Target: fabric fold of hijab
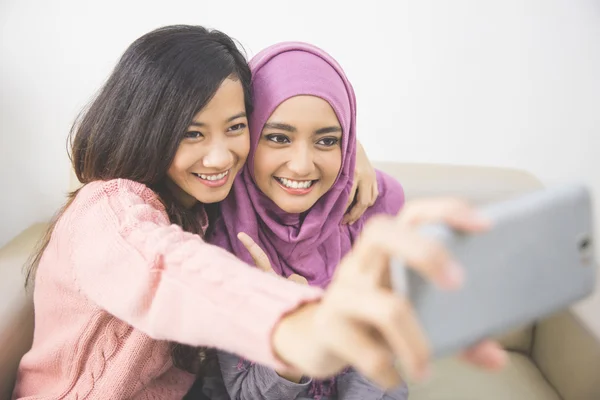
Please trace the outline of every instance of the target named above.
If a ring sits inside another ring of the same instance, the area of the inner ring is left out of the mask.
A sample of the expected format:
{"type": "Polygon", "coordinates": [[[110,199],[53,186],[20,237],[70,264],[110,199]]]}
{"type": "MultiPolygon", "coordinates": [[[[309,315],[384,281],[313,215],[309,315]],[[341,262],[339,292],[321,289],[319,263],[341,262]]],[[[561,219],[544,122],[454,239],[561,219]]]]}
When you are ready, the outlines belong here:
{"type": "Polygon", "coordinates": [[[355,166],[356,146],[356,101],[354,91],[343,70],[334,59],[322,50],[309,44],[297,42],[286,42],[272,46],[259,53],[250,61],[255,109],[249,119],[250,139],[250,152],[247,163],[236,180],[228,198],[221,203],[222,219],[217,222],[211,241],[233,253],[248,263],[253,264],[252,258],[237,237],[238,232],[245,232],[266,252],[276,273],[285,277],[295,273],[305,277],[311,285],[324,287],[328,284],[339,261],[351,247],[351,228],[341,224],[351,189],[355,166]],[[316,96],[328,102],[334,111],[342,128],[341,152],[342,164],[334,185],[307,211],[301,214],[286,213],[259,190],[254,179],[254,156],[264,125],[278,106],[286,100],[299,95],[316,96]]]}

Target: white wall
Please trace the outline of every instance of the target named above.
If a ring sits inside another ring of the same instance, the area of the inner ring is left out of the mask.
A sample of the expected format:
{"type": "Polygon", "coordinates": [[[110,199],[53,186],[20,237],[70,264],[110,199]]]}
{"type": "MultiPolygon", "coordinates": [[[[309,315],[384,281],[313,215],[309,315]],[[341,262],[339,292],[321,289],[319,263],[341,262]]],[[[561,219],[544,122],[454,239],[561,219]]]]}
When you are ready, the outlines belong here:
{"type": "MultiPolygon", "coordinates": [[[[168,1],[60,1],[4,0],[0,2],[0,170],[3,193],[0,197],[0,246],[33,222],[47,219],[61,203],[68,184],[68,162],[65,151],[65,137],[75,115],[99,87],[126,46],[138,36],[158,26],[176,23],[202,24],[222,30],[240,40],[251,56],[268,44],[284,40],[304,40],[320,45],[338,58],[356,87],[359,105],[359,137],[373,159],[508,166],[527,169],[549,183],[571,179],[580,179],[600,191],[600,134],[600,1],[594,0],[349,1],[168,1]]],[[[600,333],[600,296],[580,306],[600,333]]]]}

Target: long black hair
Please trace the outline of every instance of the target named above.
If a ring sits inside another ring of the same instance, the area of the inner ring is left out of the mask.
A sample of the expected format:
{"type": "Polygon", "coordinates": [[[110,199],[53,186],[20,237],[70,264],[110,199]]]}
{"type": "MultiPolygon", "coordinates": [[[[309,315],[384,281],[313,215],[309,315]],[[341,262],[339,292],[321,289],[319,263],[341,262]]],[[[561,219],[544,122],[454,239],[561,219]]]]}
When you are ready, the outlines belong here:
{"type": "MultiPolygon", "coordinates": [[[[140,37],[128,47],[99,93],[74,124],[69,139],[72,165],[79,181],[84,185],[92,181],[122,178],[143,183],[157,192],[164,204],[171,222],[180,225],[184,230],[202,235],[197,212],[184,208],[166,188],[167,171],[173,160],[179,145],[194,116],[209,102],[225,79],[229,78],[239,80],[243,88],[247,114],[252,111],[251,88],[251,73],[245,58],[232,39],[224,33],[199,26],[176,25],[159,28],[140,37]]],[[[173,343],[173,357],[176,366],[197,373],[201,362],[207,357],[206,349],[195,349],[173,343]]],[[[78,191],[71,192],[67,202],[55,216],[27,266],[27,285],[33,280],[38,265],[48,243],[56,222],[74,199],[78,191]]]]}

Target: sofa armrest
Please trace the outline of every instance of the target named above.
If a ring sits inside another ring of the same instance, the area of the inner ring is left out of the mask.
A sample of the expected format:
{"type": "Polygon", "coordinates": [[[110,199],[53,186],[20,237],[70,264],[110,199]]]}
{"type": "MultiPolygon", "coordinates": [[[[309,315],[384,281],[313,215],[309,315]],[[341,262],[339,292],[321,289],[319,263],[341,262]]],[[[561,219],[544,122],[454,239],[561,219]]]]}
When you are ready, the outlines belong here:
{"type": "Polygon", "coordinates": [[[588,330],[576,314],[570,311],[564,311],[542,321],[537,324],[535,329],[532,358],[544,376],[554,387],[564,400],[595,400],[600,399],[600,340],[588,330]]]}
{"type": "Polygon", "coordinates": [[[519,169],[477,166],[470,166],[438,164],[404,163],[388,162],[373,162],[374,167],[388,173],[401,183],[405,191],[406,199],[410,200],[419,198],[437,196],[457,196],[466,199],[476,205],[480,205],[501,200],[542,188],[542,182],[532,174],[519,169]]]}
{"type": "Polygon", "coordinates": [[[23,267],[47,227],[47,224],[38,224],[29,228],[0,249],[0,399],[10,399],[17,368],[21,358],[30,347],[32,342],[34,321],[33,312],[32,290],[26,291],[24,287],[24,280],[23,267]]]}

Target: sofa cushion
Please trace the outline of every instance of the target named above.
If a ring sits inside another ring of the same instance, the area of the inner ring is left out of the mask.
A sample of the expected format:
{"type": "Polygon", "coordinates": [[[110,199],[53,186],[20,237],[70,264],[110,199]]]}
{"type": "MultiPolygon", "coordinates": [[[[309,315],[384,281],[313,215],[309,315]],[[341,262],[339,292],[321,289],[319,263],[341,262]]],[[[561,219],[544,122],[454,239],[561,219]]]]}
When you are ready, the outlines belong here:
{"type": "Polygon", "coordinates": [[[534,331],[535,325],[532,324],[521,328],[513,330],[496,338],[504,348],[514,351],[522,353],[527,355],[531,355],[533,343],[534,331]]]}
{"type": "Polygon", "coordinates": [[[2,298],[0,305],[0,399],[10,398],[18,365],[22,356],[31,346],[33,335],[33,304],[30,291],[25,291],[24,282],[23,266],[31,254],[33,249],[47,227],[47,224],[38,224],[29,228],[0,249],[0,291],[2,298]]]}
{"type": "Polygon", "coordinates": [[[509,352],[510,362],[506,368],[499,372],[490,373],[479,370],[455,358],[449,358],[437,361],[433,366],[432,377],[428,382],[417,385],[409,385],[410,389],[409,399],[414,400],[561,400],[561,398],[547,381],[529,357],[515,352],[509,352]]]}
{"type": "Polygon", "coordinates": [[[555,386],[558,393],[566,400],[595,400],[600,399],[600,342],[596,336],[579,316],[569,311],[563,311],[543,320],[537,325],[532,357],[541,371],[555,386]]]}
{"type": "Polygon", "coordinates": [[[531,174],[521,170],[507,168],[432,164],[381,162],[374,162],[375,167],[395,177],[403,186],[407,199],[413,199],[432,196],[459,196],[467,199],[475,204],[482,204],[503,199],[537,189],[542,187],[541,182],[531,174]]]}

